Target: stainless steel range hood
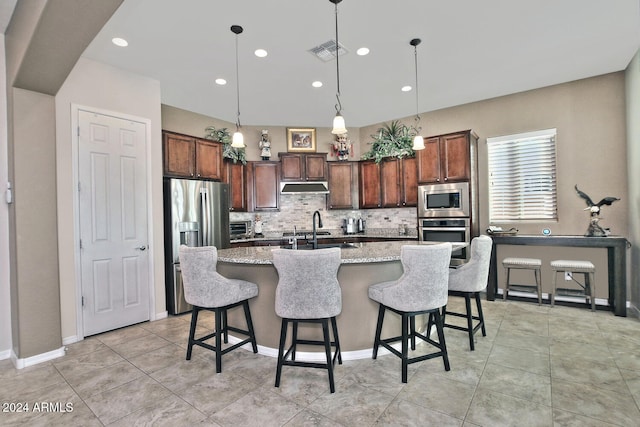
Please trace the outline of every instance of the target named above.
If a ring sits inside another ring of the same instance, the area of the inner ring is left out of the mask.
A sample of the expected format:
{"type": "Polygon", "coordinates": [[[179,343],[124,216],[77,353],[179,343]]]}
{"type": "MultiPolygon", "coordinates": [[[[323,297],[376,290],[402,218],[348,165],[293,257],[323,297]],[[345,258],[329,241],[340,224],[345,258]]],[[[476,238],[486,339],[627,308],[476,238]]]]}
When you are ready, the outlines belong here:
{"type": "Polygon", "coordinates": [[[328,182],[324,181],[312,181],[310,182],[280,182],[280,190],[281,194],[329,194],[328,182]]]}

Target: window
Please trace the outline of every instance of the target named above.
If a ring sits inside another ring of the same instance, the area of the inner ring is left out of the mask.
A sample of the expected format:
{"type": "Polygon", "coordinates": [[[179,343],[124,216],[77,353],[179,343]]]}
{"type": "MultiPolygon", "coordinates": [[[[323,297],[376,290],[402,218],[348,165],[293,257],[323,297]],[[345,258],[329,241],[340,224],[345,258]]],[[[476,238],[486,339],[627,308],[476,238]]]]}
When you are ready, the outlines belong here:
{"type": "Polygon", "coordinates": [[[556,156],[555,149],[556,129],[539,131],[492,138],[487,138],[489,171],[489,211],[490,222],[532,220],[557,220],[556,165],[556,156]]]}

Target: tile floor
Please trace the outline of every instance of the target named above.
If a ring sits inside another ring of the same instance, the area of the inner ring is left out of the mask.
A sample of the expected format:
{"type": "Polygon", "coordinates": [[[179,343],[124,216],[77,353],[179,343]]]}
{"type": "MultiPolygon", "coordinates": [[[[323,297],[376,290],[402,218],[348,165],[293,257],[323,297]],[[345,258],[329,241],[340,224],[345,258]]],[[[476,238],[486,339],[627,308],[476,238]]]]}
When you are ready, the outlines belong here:
{"type": "MultiPolygon", "coordinates": [[[[281,388],[273,388],[276,360],[239,349],[223,358],[223,373],[216,375],[212,352],[196,347],[191,361],[184,361],[189,315],[138,325],[92,337],[70,346],[65,357],[17,371],[8,360],[0,361],[0,402],[25,402],[31,405],[31,413],[0,413],[0,425],[128,426],[147,425],[276,426],[510,426],[640,426],[640,323],[637,319],[615,317],[609,312],[594,313],[580,308],[539,306],[522,302],[484,301],[488,337],[477,336],[476,350],[470,353],[465,332],[445,330],[452,370],[445,373],[441,358],[410,365],[408,384],[400,382],[400,361],[393,355],[380,356],[377,360],[346,361],[336,369],[336,394],[329,394],[326,371],[284,367],[281,388]],[[35,402],[71,403],[73,411],[33,412],[35,402]]],[[[449,307],[461,306],[460,301],[451,297],[449,307]]],[[[204,327],[213,327],[210,317],[204,327]]]]}

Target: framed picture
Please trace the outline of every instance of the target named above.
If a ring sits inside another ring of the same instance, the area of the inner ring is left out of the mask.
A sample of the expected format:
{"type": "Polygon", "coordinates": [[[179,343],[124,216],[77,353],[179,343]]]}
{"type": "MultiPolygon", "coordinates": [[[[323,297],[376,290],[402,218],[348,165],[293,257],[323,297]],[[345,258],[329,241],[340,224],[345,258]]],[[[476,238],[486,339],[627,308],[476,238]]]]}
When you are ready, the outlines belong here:
{"type": "Polygon", "coordinates": [[[287,128],[287,148],[288,152],[316,152],[316,128],[287,128]]]}

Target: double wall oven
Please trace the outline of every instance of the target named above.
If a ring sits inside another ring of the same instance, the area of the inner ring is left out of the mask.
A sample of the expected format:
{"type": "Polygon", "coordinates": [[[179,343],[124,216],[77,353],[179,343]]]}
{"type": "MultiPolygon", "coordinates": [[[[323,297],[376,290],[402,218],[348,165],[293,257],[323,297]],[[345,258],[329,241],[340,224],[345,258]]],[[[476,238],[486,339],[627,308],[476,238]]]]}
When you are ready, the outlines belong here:
{"type": "MultiPolygon", "coordinates": [[[[418,186],[418,233],[420,241],[461,242],[470,243],[471,235],[471,209],[469,185],[468,181],[459,183],[431,184],[418,186]]],[[[456,250],[452,253],[452,265],[461,264],[468,260],[469,253],[468,247],[456,250]]]]}

